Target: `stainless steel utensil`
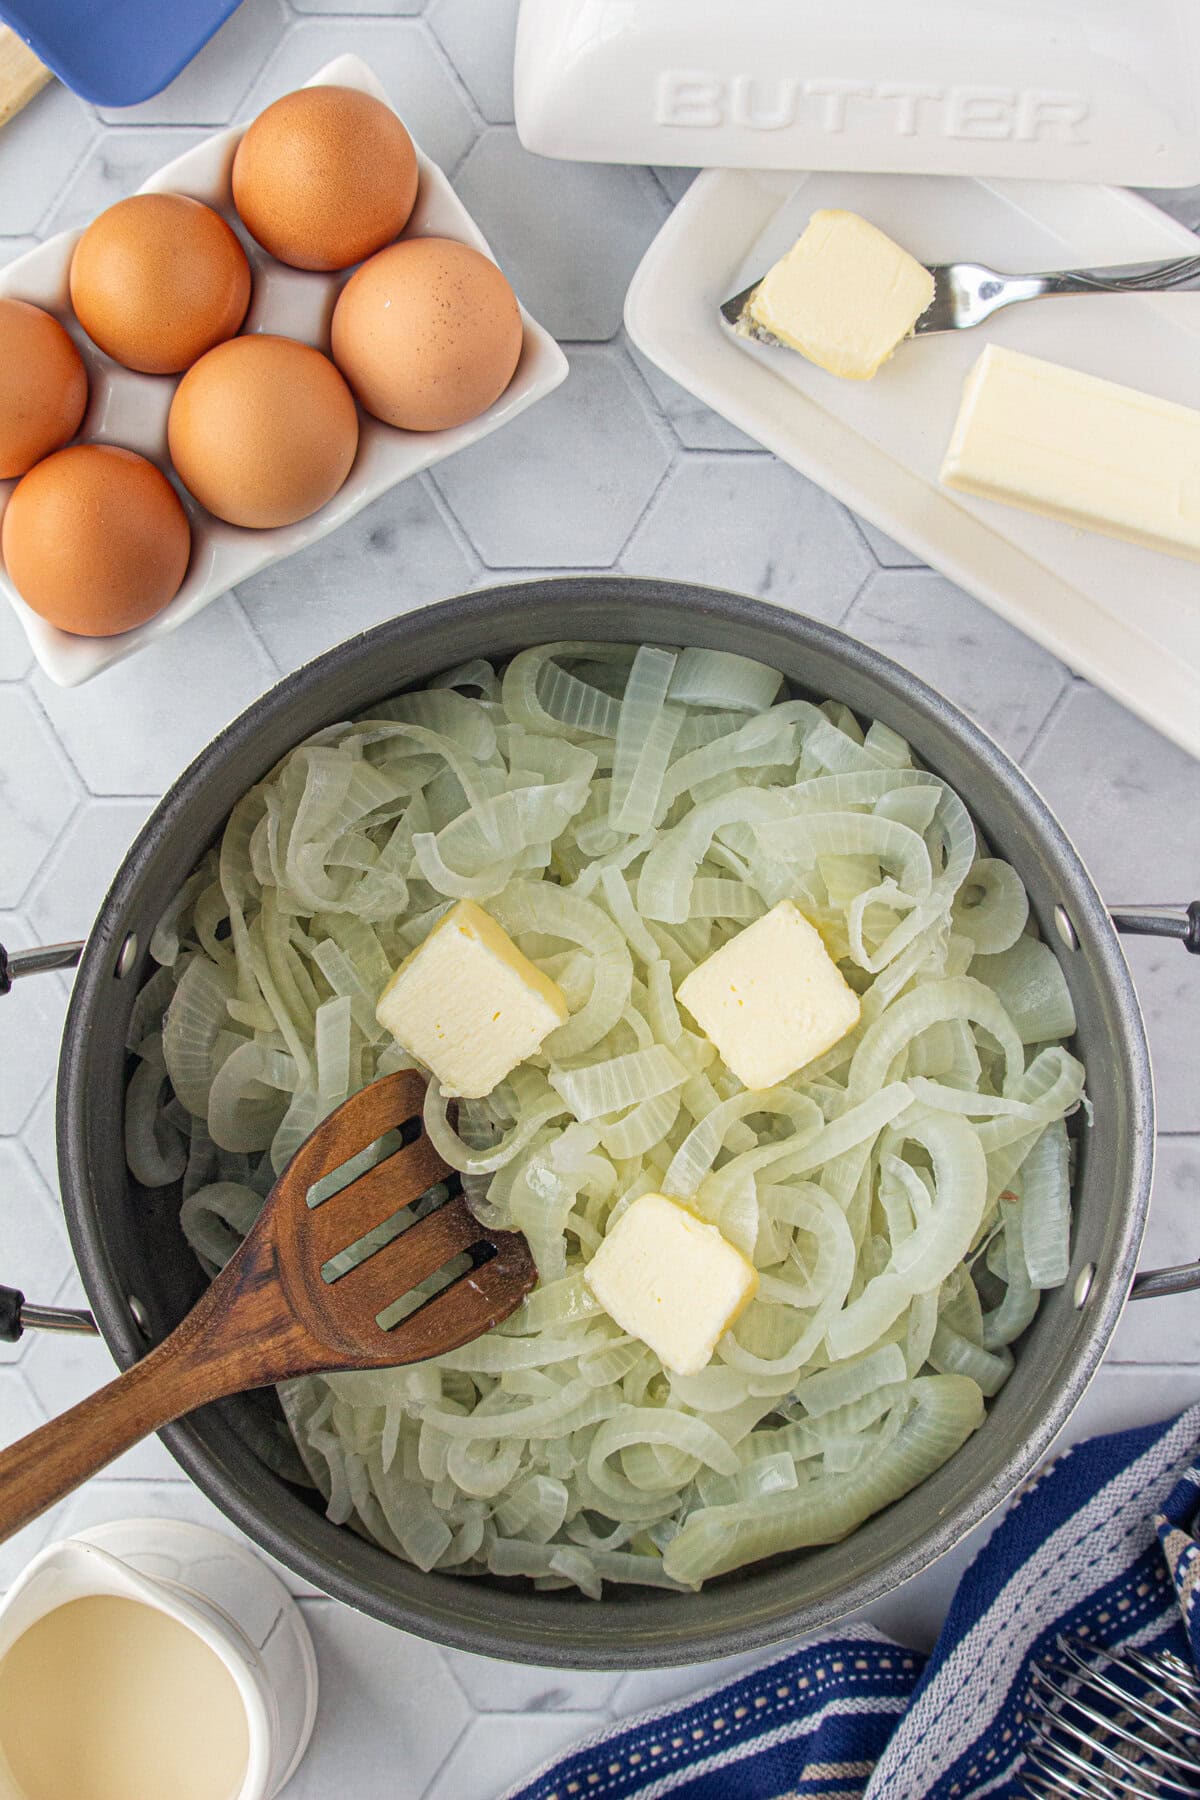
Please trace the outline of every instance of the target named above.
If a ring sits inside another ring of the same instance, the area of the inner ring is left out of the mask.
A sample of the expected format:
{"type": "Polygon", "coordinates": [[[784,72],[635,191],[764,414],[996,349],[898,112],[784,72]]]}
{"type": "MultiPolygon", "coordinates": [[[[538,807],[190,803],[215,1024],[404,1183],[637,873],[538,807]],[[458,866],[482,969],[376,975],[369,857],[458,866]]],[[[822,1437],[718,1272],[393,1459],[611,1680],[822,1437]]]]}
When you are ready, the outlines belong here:
{"type": "MultiPolygon", "coordinates": [[[[1143,294],[1200,290],[1200,255],[1171,260],[1032,274],[1004,274],[982,265],[965,262],[928,266],[936,284],[933,299],[912,330],[916,336],[973,328],[1004,307],[1050,296],[1112,293],[1143,294]]],[[[760,282],[760,278],[720,305],[720,314],[739,334],[776,347],[789,348],[776,336],[752,320],[746,308],[760,282]]]]}
{"type": "Polygon", "coordinates": [[[1200,1683],[1194,1670],[1171,1652],[1148,1655],[1135,1649],[1116,1654],[1065,1636],[1057,1640],[1058,1660],[1035,1666],[1030,1687],[1033,1739],[1022,1773],[1027,1792],[1038,1800],[1110,1800],[1113,1795],[1146,1796],[1146,1800],[1195,1795],[1200,1784],[1200,1683]]]}

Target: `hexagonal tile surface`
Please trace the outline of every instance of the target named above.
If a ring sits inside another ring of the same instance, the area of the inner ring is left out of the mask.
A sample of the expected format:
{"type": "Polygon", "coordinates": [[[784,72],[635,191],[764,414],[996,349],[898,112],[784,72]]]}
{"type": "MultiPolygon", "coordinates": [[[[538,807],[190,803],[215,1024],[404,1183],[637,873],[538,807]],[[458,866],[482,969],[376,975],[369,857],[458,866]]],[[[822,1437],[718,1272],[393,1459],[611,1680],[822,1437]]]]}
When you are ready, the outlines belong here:
{"type": "Polygon", "coordinates": [[[59,83],[51,83],[6,125],[0,139],[0,234],[34,233],[80,161],[96,131],[95,120],[82,102],[59,83]]]}
{"type": "Polygon", "coordinates": [[[666,470],[670,448],[648,412],[643,390],[615,347],[584,347],[571,350],[571,370],[563,386],[504,430],[458,454],[437,468],[433,478],[485,563],[492,568],[607,566],[615,559],[666,470]]]}
{"type": "Polygon", "coordinates": [[[36,921],[40,937],[48,943],[86,937],[113,875],[152,807],[149,800],[90,800],[61,840],[32,891],[26,911],[36,921]]]}
{"type": "MultiPolygon", "coordinates": [[[[74,1334],[38,1333],[22,1361],[22,1373],[47,1416],[54,1417],[79,1403],[114,1377],[114,1359],[101,1338],[74,1334]]],[[[158,1436],[150,1436],[121,1455],[111,1466],[112,1478],[120,1480],[170,1481],[178,1472],[173,1459],[158,1436]]],[[[86,1299],[76,1281],[57,1301],[63,1306],[86,1306],[86,1299]]]]}
{"type": "Polygon", "coordinates": [[[16,680],[26,673],[32,663],[32,652],[27,638],[13,608],[5,599],[0,601],[0,681],[16,680]]]}
{"type": "MultiPolygon", "coordinates": [[[[1200,836],[1194,827],[1200,812],[1200,764],[1104,695],[1078,682],[1066,696],[1028,758],[1028,771],[1072,837],[1106,899],[1114,903],[1187,901],[1200,894],[1200,836]]],[[[1200,1085],[1196,1083],[1194,1054],[1197,986],[1195,964],[1174,941],[1125,939],[1125,947],[1150,1031],[1161,1131],[1200,1131],[1200,1085]]]]}
{"type": "Polygon", "coordinates": [[[424,10],[425,0],[290,0],[294,8],[300,14],[338,15],[345,14],[414,15],[424,10]]]}
{"type": "MultiPolygon", "coordinates": [[[[1200,1224],[1195,1211],[1195,1199],[1200,1190],[1200,1137],[1165,1138],[1158,1146],[1148,1226],[1139,1263],[1146,1269],[1200,1260],[1200,1224]]],[[[1107,1356],[1113,1362],[1168,1364],[1183,1361],[1200,1364],[1200,1313],[1194,1306],[1171,1307],[1165,1302],[1145,1302],[1127,1307],[1107,1356]]]]}
{"type": "Polygon", "coordinates": [[[421,604],[453,594],[469,585],[477,566],[446,521],[426,477],[416,477],[389,491],[337,532],[245,582],[237,591],[247,615],[282,670],[290,670],[346,637],[421,604]]]}
{"type": "Polygon", "coordinates": [[[970,714],[1013,755],[1019,757],[1027,749],[1069,676],[1053,657],[940,576],[922,571],[877,573],[867,583],[844,621],[846,629],[900,662],[970,714]]]}
{"type": "Polygon", "coordinates": [[[772,457],[760,455],[688,456],[674,469],[623,552],[620,566],[627,573],[665,576],[748,592],[834,624],[840,621],[874,564],[846,514],[831,497],[772,457]]]}
{"type": "Polygon", "coordinates": [[[758,448],[753,441],[700,400],[681,387],[640,352],[623,334],[623,341],[637,369],[681,444],[687,448],[718,450],[754,450],[758,448]]]}
{"type": "Polygon", "coordinates": [[[922,560],[916,553],[911,551],[869,522],[854,514],[856,523],[877,560],[885,568],[923,568],[922,560]]]}
{"type": "Polygon", "coordinates": [[[160,794],[218,731],[275,681],[275,670],[235,604],[225,595],[179,630],[78,689],[62,689],[38,671],[33,684],[61,741],[93,794],[160,794]],[[188,705],[181,707],[177,698],[186,685],[188,705]]]}
{"type": "MultiPolygon", "coordinates": [[[[0,1139],[0,1241],[6,1249],[3,1279],[22,1290],[30,1301],[50,1305],[73,1265],[56,1198],[49,1192],[23,1148],[12,1138],[0,1139]]],[[[17,1346],[0,1345],[2,1351],[21,1350],[27,1362],[33,1334],[27,1334],[17,1346]]]]}
{"type": "MultiPolygon", "coordinates": [[[[56,1039],[48,1076],[41,1088],[40,1097],[29,1113],[21,1131],[21,1143],[29,1155],[47,1187],[52,1193],[57,1192],[59,1180],[55,1115],[58,1039],[56,1039]]],[[[66,997],[60,987],[61,1000],[57,1004],[59,1036],[65,1015],[66,997]]],[[[38,1054],[34,1074],[46,1075],[47,1059],[42,1052],[38,1054]]],[[[11,1080],[11,1063],[5,1062],[5,1081],[11,1080]]],[[[6,1000],[6,1008],[13,1005],[18,988],[6,1000]]],[[[25,982],[24,989],[37,985],[25,982]]],[[[0,921],[0,931],[5,929],[0,921]]]]}
{"type": "Polygon", "coordinates": [[[250,118],[274,99],[300,85],[329,60],[346,53],[355,53],[370,65],[425,153],[451,173],[474,140],[476,125],[424,24],[418,19],[327,20],[307,19],[289,32],[248,95],[240,113],[250,118]]]}
{"type": "Polygon", "coordinates": [[[556,1714],[508,1715],[502,1721],[494,1717],[475,1718],[426,1791],[427,1800],[489,1800],[608,1723],[604,1715],[580,1713],[556,1714]]]}
{"type": "Polygon", "coordinates": [[[513,58],[519,0],[487,0],[486,29],[481,29],[480,0],[433,0],[428,10],[429,21],[484,118],[492,123],[510,123],[513,118],[513,58]]]}
{"type": "Polygon", "coordinates": [[[620,1673],[553,1669],[517,1663],[508,1663],[447,1649],[441,1652],[453,1676],[476,1709],[483,1712],[533,1713],[538,1712],[601,1712],[608,1707],[621,1679],[620,1673]]]}
{"type": "Polygon", "coordinates": [[[133,107],[101,109],[101,117],[115,124],[145,124],[151,123],[220,125],[245,114],[241,102],[254,78],[288,28],[288,15],[282,0],[244,0],[199,53],[162,92],[133,107]]]}
{"type": "MultiPolygon", "coordinates": [[[[21,1371],[15,1366],[0,1367],[0,1447],[4,1447],[35,1430],[45,1422],[45,1418],[25,1383],[21,1371]]],[[[44,1515],[0,1545],[0,1590],[10,1584],[50,1537],[51,1520],[44,1515]]]]}
{"type": "Polygon", "coordinates": [[[557,337],[567,340],[607,340],[620,327],[625,291],[643,252],[670,209],[647,171],[622,166],[549,160],[526,150],[511,127],[485,131],[455,177],[455,189],[483,230],[497,258],[526,307],[557,337]]]}
{"type": "Polygon", "coordinates": [[[321,1706],[325,1717],[338,1719],[337,1731],[318,1731],[290,1790],[297,1800],[322,1800],[345,1791],[344,1746],[355,1743],[355,1785],[364,1792],[424,1795],[438,1765],[459,1738],[470,1716],[465,1700],[445,1670],[438,1649],[330,1602],[315,1600],[301,1603],[304,1616],[313,1636],[321,1672],[321,1706]]]}
{"type": "Polygon", "coordinates": [[[34,699],[18,688],[0,689],[0,742],[4,747],[3,766],[0,770],[0,805],[4,818],[4,844],[0,862],[0,905],[11,906],[19,902],[76,805],[77,793],[71,774],[34,699]]]}
{"type": "Polygon", "coordinates": [[[47,220],[47,230],[60,231],[84,226],[114,202],[134,192],[152,173],[202,140],[209,134],[198,128],[160,129],[110,129],[101,134],[93,153],[87,157],[62,192],[47,220]]]}
{"type": "Polygon", "coordinates": [[[1200,816],[1200,764],[1108,697],[1082,683],[1075,684],[1026,762],[1028,771],[1074,839],[1106,898],[1113,900],[1190,898],[1200,891],[1200,833],[1186,827],[1200,816]],[[1156,892],[1145,892],[1148,880],[1156,892]]]}
{"type": "MultiPolygon", "coordinates": [[[[0,1020],[0,1051],[3,1055],[3,1078],[0,1082],[0,1135],[13,1135],[25,1128],[43,1091],[52,1083],[56,1069],[67,996],[61,982],[51,975],[36,975],[15,981],[9,994],[3,998],[0,1020]]],[[[37,940],[27,921],[10,913],[0,913],[0,943],[10,952],[31,948],[37,940]]],[[[53,1185],[53,1173],[47,1179],[53,1185]]]]}

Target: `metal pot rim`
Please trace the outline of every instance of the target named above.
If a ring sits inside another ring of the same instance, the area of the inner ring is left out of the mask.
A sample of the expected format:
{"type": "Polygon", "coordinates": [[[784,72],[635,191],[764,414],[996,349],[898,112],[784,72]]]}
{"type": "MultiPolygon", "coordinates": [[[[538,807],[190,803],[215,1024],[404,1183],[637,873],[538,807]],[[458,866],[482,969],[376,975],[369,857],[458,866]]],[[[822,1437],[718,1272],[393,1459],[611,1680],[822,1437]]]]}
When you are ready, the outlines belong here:
{"type": "MultiPolygon", "coordinates": [[[[407,1585],[407,1566],[378,1549],[380,1581],[370,1586],[336,1555],[344,1530],[317,1516],[279,1480],[268,1497],[258,1494],[265,1468],[231,1431],[220,1468],[191,1420],[181,1420],[161,1434],[186,1473],[251,1539],[322,1591],[386,1621],[452,1647],[511,1660],[592,1668],[664,1667],[769,1646],[871,1604],[951,1548],[1008,1497],[1043,1457],[1100,1364],[1127,1297],[1147,1210],[1153,1165],[1154,1107],[1149,1055],[1139,1004],[1112,922],[1079,854],[1036,789],[999,746],[943,696],[890,659],[830,626],[737,593],[693,584],[606,575],[561,577],[494,585],[401,615],[329,650],[278,683],[230,724],[188,767],[154,810],[121,864],[87,941],[65,1025],[57,1110],[60,1174],[71,1245],[101,1331],[121,1368],[146,1350],[106,1247],[105,1228],[93,1192],[75,1173],[87,1167],[87,1108],[81,1079],[82,1047],[94,1007],[103,1006],[124,941],[124,922],[149,846],[178,824],[213,772],[330,677],[450,624],[488,623],[498,604],[567,602],[581,637],[601,637],[605,602],[618,590],[627,600],[678,610],[681,624],[703,616],[761,631],[834,658],[954,736],[983,771],[1017,794],[1034,840],[1052,847],[1071,878],[1071,916],[1091,949],[1094,977],[1109,988],[1118,1015],[1133,1116],[1130,1163],[1119,1185],[1127,1200],[1116,1252],[1090,1284],[1088,1337],[1057,1400],[965,1505],[933,1522],[906,1547],[914,1566],[898,1578],[884,1568],[857,1577],[843,1592],[816,1607],[799,1592],[781,1600],[779,1570],[768,1565],[730,1578],[737,1586],[710,1590],[737,1596],[744,1617],[734,1623],[692,1628],[682,1617],[670,1644],[639,1644],[637,1600],[589,1602],[592,1617],[619,1606],[623,1629],[606,1645],[580,1647],[569,1609],[550,1604],[556,1597],[528,1596],[520,1609],[496,1589],[491,1622],[459,1616],[451,1595],[440,1604],[388,1590],[407,1585]],[[747,1594],[758,1600],[745,1617],[747,1594]],[[525,1615],[536,1599],[536,1623],[525,1615]]],[[[422,1582],[478,1592],[479,1583],[447,1575],[422,1582]]],[[[655,1596],[686,1607],[689,1597],[655,1596]]]]}

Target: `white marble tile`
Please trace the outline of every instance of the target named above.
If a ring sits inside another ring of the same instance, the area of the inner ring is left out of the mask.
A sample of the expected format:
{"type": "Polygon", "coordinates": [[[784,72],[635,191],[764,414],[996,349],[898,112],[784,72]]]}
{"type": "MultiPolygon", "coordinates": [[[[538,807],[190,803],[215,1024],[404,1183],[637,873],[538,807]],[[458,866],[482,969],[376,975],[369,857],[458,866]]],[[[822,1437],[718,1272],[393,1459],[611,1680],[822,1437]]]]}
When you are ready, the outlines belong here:
{"type": "MultiPolygon", "coordinates": [[[[6,1447],[40,1427],[46,1420],[25,1381],[23,1371],[15,1365],[0,1366],[0,1448],[6,1447]]],[[[50,1528],[49,1521],[44,1516],[0,1545],[0,1589],[8,1585],[46,1541],[50,1528]]]]}
{"type": "Polygon", "coordinates": [[[615,347],[580,346],[571,350],[571,367],[565,384],[501,432],[466,449],[437,468],[433,479],[486,565],[498,569],[603,566],[613,563],[665,472],[670,452],[661,429],[651,417],[636,377],[615,347]]]}
{"type": "MultiPolygon", "coordinates": [[[[73,1264],[56,1197],[48,1190],[28,1155],[14,1138],[0,1139],[0,1251],[3,1259],[0,1280],[20,1289],[32,1303],[52,1304],[73,1264]]],[[[24,1338],[21,1344],[23,1362],[28,1365],[31,1353],[24,1338]]]]}
{"type": "Polygon", "coordinates": [[[77,785],[34,698],[18,687],[0,689],[0,745],[4,748],[0,768],[0,814],[3,818],[3,851],[0,855],[0,906],[14,906],[21,900],[79,801],[77,785]]]}
{"type": "Polygon", "coordinates": [[[139,1518],[169,1518],[205,1525],[231,1536],[239,1535],[212,1502],[172,1464],[173,1479],[124,1480],[108,1477],[91,1481],[64,1501],[54,1520],[55,1537],[67,1536],[113,1520],[139,1518]]]}
{"type": "MultiPolygon", "coordinates": [[[[1200,1260],[1200,1136],[1159,1139],[1149,1221],[1139,1263],[1143,1270],[1200,1260]]],[[[1110,1363],[1161,1364],[1200,1363],[1200,1311],[1192,1294],[1157,1300],[1141,1300],[1127,1306],[1107,1356],[1110,1363]]]]}
{"type": "Polygon", "coordinates": [[[288,15],[283,0],[244,0],[199,53],[162,92],[133,107],[101,109],[101,117],[115,124],[144,124],[151,123],[220,125],[245,114],[241,104],[249,85],[289,26],[288,15]]]}
{"type": "Polygon", "coordinates": [[[868,581],[843,622],[847,631],[903,664],[968,713],[1012,755],[1019,758],[1028,747],[1069,677],[1063,667],[1050,655],[943,578],[927,571],[880,571],[868,581]]]}
{"type": "Polygon", "coordinates": [[[835,624],[840,621],[874,564],[842,507],[812,483],[768,455],[690,455],[673,469],[620,558],[625,573],[675,578],[743,591],[835,624]]]}
{"type": "Polygon", "coordinates": [[[513,118],[513,58],[519,0],[431,0],[427,14],[429,22],[483,117],[491,123],[510,123],[513,118]]]}
{"type": "Polygon", "coordinates": [[[685,448],[707,450],[757,450],[758,446],[728,421],[675,382],[641,353],[623,334],[622,340],[638,372],[644,380],[674,433],[685,448]]]}
{"type": "MultiPolygon", "coordinates": [[[[317,1649],[320,1684],[318,1717],[310,1750],[288,1790],[289,1800],[330,1800],[333,1795],[387,1795],[390,1800],[419,1800],[467,1725],[470,1711],[460,1690],[450,1678],[436,1648],[328,1601],[302,1601],[302,1610],[317,1649]]],[[[469,1800],[465,1790],[454,1800],[469,1800]]]]}
{"type": "MultiPolygon", "coordinates": [[[[57,1055],[66,1000],[60,1007],[52,1054],[45,1047],[30,1056],[31,1083],[40,1079],[40,1094],[20,1132],[21,1142],[51,1193],[57,1195],[59,1184],[55,1114],[57,1055]]],[[[3,1002],[5,1011],[0,1014],[0,1051],[8,1041],[4,1021],[18,989],[3,1002]]],[[[18,1016],[17,1041],[24,1046],[29,1023],[18,1016]]],[[[4,1056],[6,1085],[13,1078],[16,1059],[4,1056]]],[[[22,989],[37,987],[37,983],[25,982],[22,989]]]]}
{"type": "Polygon", "coordinates": [[[372,68],[423,150],[450,174],[459,163],[475,138],[475,122],[420,19],[308,19],[291,28],[239,109],[239,116],[251,117],[276,98],[304,83],[316,70],[335,57],[349,52],[359,55],[372,68]]]}
{"type": "Polygon", "coordinates": [[[32,684],[60,740],[91,793],[107,795],[159,795],[226,724],[275,682],[276,672],[236,604],[226,595],[172,634],[77,689],[61,689],[38,670],[32,684]],[[179,694],[186,686],[187,706],[179,705],[179,694]]]}
{"type": "Polygon", "coordinates": [[[445,597],[469,586],[477,565],[444,517],[427,477],[421,476],[399,484],[336,532],[241,584],[237,594],[249,620],[282,670],[291,670],[347,637],[415,607],[445,597]]]}
{"type": "Polygon", "coordinates": [[[1200,816],[1200,763],[1102,693],[1079,682],[1070,693],[1029,757],[1027,769],[1073,838],[1106,898],[1116,901],[1189,899],[1200,892],[1200,831],[1191,828],[1200,816]]]}
{"type": "Polygon", "coordinates": [[[52,81],[0,132],[0,235],[37,233],[42,220],[81,160],[97,130],[95,119],[81,100],[60,84],[52,81]]]}
{"type": "MultiPolygon", "coordinates": [[[[4,1073],[0,1085],[0,1135],[12,1135],[27,1129],[37,1102],[54,1078],[67,998],[62,985],[52,977],[39,975],[15,981],[9,993],[0,999],[0,1059],[4,1073]]],[[[25,918],[9,913],[0,913],[0,941],[9,952],[30,948],[38,940],[25,918]]],[[[48,1186],[55,1187],[55,1176],[49,1176],[48,1186]]]]}
{"type": "Polygon", "coordinates": [[[558,1757],[608,1722],[603,1715],[551,1714],[487,1716],[473,1720],[435,1779],[425,1791],[428,1800],[492,1800],[517,1782],[532,1776],[542,1765],[558,1757]]]}
{"type": "MultiPolygon", "coordinates": [[[[1154,1079],[1159,1131],[1200,1133],[1200,1087],[1196,1075],[1197,1014],[1200,1003],[1200,968],[1176,941],[1125,937],[1123,947],[1131,969],[1147,1029],[1154,1079]]],[[[1158,887],[1155,863],[1150,859],[1141,889],[1150,884],[1152,894],[1164,893],[1168,902],[1192,900],[1200,893],[1194,882],[1184,894],[1173,887],[1158,887]]],[[[1129,896],[1118,892],[1114,898],[1123,899],[1129,896]]]]}
{"type": "Polygon", "coordinates": [[[652,171],[672,204],[677,204],[690,187],[698,172],[695,168],[667,165],[655,165],[652,171]]]}
{"type": "Polygon", "coordinates": [[[455,189],[479,225],[526,308],[555,336],[564,340],[608,340],[619,330],[626,289],[646,248],[670,209],[647,171],[616,165],[562,162],[541,157],[525,149],[511,127],[486,130],[455,176],[455,189]]]}
{"type": "Polygon", "coordinates": [[[40,941],[55,942],[87,937],[99,906],[118,867],[152,807],[149,800],[91,800],[81,810],[61,839],[30,895],[25,911],[35,922],[40,941]]]}
{"type": "Polygon", "coordinates": [[[325,15],[362,14],[395,16],[414,15],[424,10],[426,0],[290,0],[294,10],[303,15],[325,15]]]}
{"type": "Polygon", "coordinates": [[[648,1671],[632,1672],[623,1677],[615,1695],[612,1709],[615,1718],[624,1719],[696,1696],[705,1690],[733,1680],[744,1671],[770,1659],[772,1651],[745,1653],[708,1661],[648,1671]]]}
{"type": "Polygon", "coordinates": [[[446,1649],[442,1653],[451,1672],[476,1710],[489,1713],[602,1712],[610,1703],[622,1677],[613,1673],[548,1668],[518,1663],[510,1663],[446,1649]]]}
{"type": "Polygon", "coordinates": [[[134,192],[152,173],[201,141],[208,134],[200,128],[114,129],[103,131],[92,151],[63,190],[47,218],[45,230],[55,232],[82,227],[116,201],[134,192]]]}
{"type": "Polygon", "coordinates": [[[0,681],[15,681],[25,674],[32,664],[32,653],[29,643],[13,609],[7,600],[0,600],[0,681]]]}
{"type": "MultiPolygon", "coordinates": [[[[1200,895],[1200,764],[1097,690],[1076,684],[1028,758],[1028,771],[1072,838],[1109,903],[1186,902],[1200,895]]],[[[1200,1132],[1200,1084],[1196,1079],[1195,1047],[1200,978],[1197,962],[1172,941],[1126,938],[1124,945],[1147,1021],[1154,1064],[1160,1130],[1200,1132]]]]}
{"type": "MultiPolygon", "coordinates": [[[[112,1379],[118,1371],[111,1354],[101,1338],[59,1333],[38,1333],[22,1360],[22,1372],[46,1416],[56,1416],[88,1397],[112,1379]]],[[[105,1479],[113,1481],[140,1480],[160,1482],[178,1479],[178,1467],[159,1438],[152,1435],[135,1445],[109,1465],[105,1479]]],[[[87,1302],[76,1276],[57,1297],[55,1303],[70,1307],[86,1306],[87,1302]]]]}
{"type": "Polygon", "coordinates": [[[885,568],[919,568],[923,566],[920,556],[909,550],[867,521],[855,515],[855,521],[879,564],[885,568]]]}

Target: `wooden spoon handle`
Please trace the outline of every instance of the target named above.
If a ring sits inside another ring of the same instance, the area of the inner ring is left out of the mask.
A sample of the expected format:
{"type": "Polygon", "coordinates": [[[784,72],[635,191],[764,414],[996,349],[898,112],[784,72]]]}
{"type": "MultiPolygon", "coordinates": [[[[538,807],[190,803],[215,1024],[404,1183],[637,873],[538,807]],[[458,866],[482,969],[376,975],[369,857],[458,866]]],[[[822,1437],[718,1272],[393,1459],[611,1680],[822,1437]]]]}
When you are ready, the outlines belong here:
{"type": "Polygon", "coordinates": [[[141,1361],[66,1412],[0,1453],[0,1543],[10,1536],[142,1438],[214,1394],[197,1389],[195,1368],[170,1338],[141,1361]]]}
{"type": "Polygon", "coordinates": [[[51,71],[42,64],[31,49],[8,27],[0,26],[0,127],[23,108],[52,78],[51,71]]]}

